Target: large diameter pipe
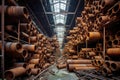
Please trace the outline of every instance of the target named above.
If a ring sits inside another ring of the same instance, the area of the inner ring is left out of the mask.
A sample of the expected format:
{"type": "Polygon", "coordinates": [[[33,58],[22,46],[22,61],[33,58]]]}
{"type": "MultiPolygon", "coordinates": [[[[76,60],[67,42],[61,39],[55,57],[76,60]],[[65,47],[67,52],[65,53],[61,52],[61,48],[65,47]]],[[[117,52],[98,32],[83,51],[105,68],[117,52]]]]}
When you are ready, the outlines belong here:
{"type": "Polygon", "coordinates": [[[88,52],[88,56],[91,57],[96,55],[96,53],[92,51],[90,52],[88,52]]]}
{"type": "Polygon", "coordinates": [[[112,5],[117,1],[114,0],[103,0],[101,3],[102,8],[108,7],[112,5]]]}
{"type": "Polygon", "coordinates": [[[117,4],[113,7],[112,12],[113,14],[117,14],[120,13],[120,2],[117,3],[119,4],[117,4]]]}
{"type": "Polygon", "coordinates": [[[103,64],[102,73],[104,75],[108,75],[112,73],[112,72],[109,68],[104,65],[103,64]]]}
{"type": "Polygon", "coordinates": [[[34,51],[38,48],[37,47],[36,45],[28,44],[23,44],[23,48],[29,50],[27,51],[36,52],[34,51]]]}
{"type": "MultiPolygon", "coordinates": [[[[28,11],[25,7],[19,6],[5,6],[4,10],[5,8],[4,12],[5,10],[6,19],[6,23],[9,23],[7,24],[12,23],[18,23],[20,19],[21,22],[30,22],[31,20],[30,15],[29,17],[28,11]],[[11,19],[12,19],[12,20],[11,21],[11,19]]],[[[2,8],[0,5],[0,15],[1,13],[1,8],[2,8]]]]}
{"type": "Polygon", "coordinates": [[[110,48],[108,49],[107,50],[107,55],[111,56],[115,56],[120,55],[120,48],[110,48]]]}
{"type": "Polygon", "coordinates": [[[67,62],[69,64],[90,64],[91,62],[91,60],[85,59],[76,60],[68,59],[67,62]]]}
{"type": "Polygon", "coordinates": [[[14,67],[22,67],[26,68],[28,64],[26,63],[14,63],[14,67]]]}
{"type": "Polygon", "coordinates": [[[114,61],[110,62],[111,64],[110,63],[110,68],[112,71],[116,71],[120,70],[120,62],[115,62],[114,61]]]}
{"type": "Polygon", "coordinates": [[[110,17],[108,16],[100,16],[98,20],[102,23],[104,24],[105,23],[110,20],[110,17]]]}
{"type": "Polygon", "coordinates": [[[90,64],[67,64],[67,67],[69,71],[73,71],[75,67],[89,67],[94,65],[90,64]]]}
{"type": "Polygon", "coordinates": [[[22,44],[18,43],[9,42],[5,43],[5,48],[6,52],[19,53],[21,53],[23,51],[22,46],[22,44]]]}
{"type": "Polygon", "coordinates": [[[102,38],[102,36],[100,32],[89,32],[88,35],[88,40],[98,40],[102,38]]]}
{"type": "MultiPolygon", "coordinates": [[[[20,6],[5,6],[5,11],[6,15],[15,17],[19,17],[19,18],[24,16],[28,16],[29,14],[27,8],[20,6]]],[[[0,13],[1,15],[1,10],[2,6],[0,6],[0,13]]]]}
{"type": "Polygon", "coordinates": [[[15,78],[15,77],[25,74],[26,70],[24,67],[19,67],[15,68],[5,71],[5,75],[4,73],[5,77],[5,79],[8,80],[14,80],[15,78]]]}

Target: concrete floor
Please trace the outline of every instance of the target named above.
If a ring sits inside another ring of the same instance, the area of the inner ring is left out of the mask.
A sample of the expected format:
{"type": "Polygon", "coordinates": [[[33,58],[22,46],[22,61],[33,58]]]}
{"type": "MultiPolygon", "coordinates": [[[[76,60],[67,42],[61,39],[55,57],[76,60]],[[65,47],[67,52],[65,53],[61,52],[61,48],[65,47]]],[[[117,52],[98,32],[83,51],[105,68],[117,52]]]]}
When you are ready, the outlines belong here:
{"type": "Polygon", "coordinates": [[[66,69],[59,69],[61,70],[57,69],[54,65],[51,69],[48,70],[50,71],[45,72],[42,77],[39,78],[39,80],[78,80],[78,77],[73,73],[68,72],[66,69]]]}

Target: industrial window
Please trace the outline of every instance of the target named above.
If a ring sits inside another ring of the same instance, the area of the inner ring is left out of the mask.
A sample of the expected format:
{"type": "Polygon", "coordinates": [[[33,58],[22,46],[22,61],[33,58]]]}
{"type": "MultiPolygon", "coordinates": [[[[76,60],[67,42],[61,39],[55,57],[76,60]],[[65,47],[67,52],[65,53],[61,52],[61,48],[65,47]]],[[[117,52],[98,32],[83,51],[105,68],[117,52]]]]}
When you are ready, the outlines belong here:
{"type": "Polygon", "coordinates": [[[53,17],[55,25],[55,29],[54,30],[56,33],[58,40],[60,44],[61,47],[64,37],[64,34],[66,30],[65,28],[65,24],[67,15],[63,14],[66,12],[67,1],[69,0],[49,0],[49,1],[51,5],[51,9],[53,13],[53,17]],[[62,26],[58,26],[57,24],[64,24],[62,26]]]}

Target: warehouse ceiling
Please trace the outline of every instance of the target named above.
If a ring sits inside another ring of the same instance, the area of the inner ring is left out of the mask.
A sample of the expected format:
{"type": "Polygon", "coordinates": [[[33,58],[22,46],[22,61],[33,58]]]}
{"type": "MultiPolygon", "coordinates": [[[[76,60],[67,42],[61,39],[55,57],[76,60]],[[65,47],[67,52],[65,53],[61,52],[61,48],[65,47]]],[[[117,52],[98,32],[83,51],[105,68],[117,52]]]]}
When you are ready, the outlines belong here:
{"type": "Polygon", "coordinates": [[[81,11],[83,10],[84,4],[84,0],[17,0],[17,2],[21,5],[23,5],[27,7],[30,13],[32,18],[40,30],[41,32],[42,33],[49,37],[51,37],[55,35],[57,36],[59,42],[61,47],[63,46],[63,45],[66,41],[65,37],[66,37],[67,34],[68,36],[68,30],[72,29],[75,25],[75,21],[76,17],[80,16],[81,11]]]}

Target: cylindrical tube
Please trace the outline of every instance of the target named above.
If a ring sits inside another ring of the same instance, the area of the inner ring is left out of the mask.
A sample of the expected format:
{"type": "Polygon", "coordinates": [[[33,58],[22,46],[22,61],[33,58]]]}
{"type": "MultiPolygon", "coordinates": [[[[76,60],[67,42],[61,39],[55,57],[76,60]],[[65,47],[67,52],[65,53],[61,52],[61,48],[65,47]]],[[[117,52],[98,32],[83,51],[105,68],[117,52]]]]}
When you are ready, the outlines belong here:
{"type": "Polygon", "coordinates": [[[76,60],[72,60],[68,59],[67,62],[69,64],[90,64],[91,62],[91,60],[85,59],[76,60]]]}
{"type": "Polygon", "coordinates": [[[29,62],[29,63],[34,64],[39,64],[40,63],[40,59],[31,59],[29,62]]]}
{"type": "Polygon", "coordinates": [[[97,40],[102,38],[101,33],[99,32],[89,32],[88,35],[88,40],[96,40],[97,38],[97,40]]]}
{"type": "Polygon", "coordinates": [[[34,52],[37,48],[37,46],[30,44],[32,45],[28,44],[24,44],[23,47],[23,48],[29,50],[27,51],[31,51],[34,52]]]}
{"type": "Polygon", "coordinates": [[[23,75],[26,71],[27,70],[23,67],[19,67],[15,68],[5,71],[5,79],[10,80],[16,79],[14,78],[21,75],[23,75]]]}
{"type": "Polygon", "coordinates": [[[120,55],[120,48],[110,48],[108,49],[107,50],[107,55],[111,56],[115,56],[120,55]]]}

